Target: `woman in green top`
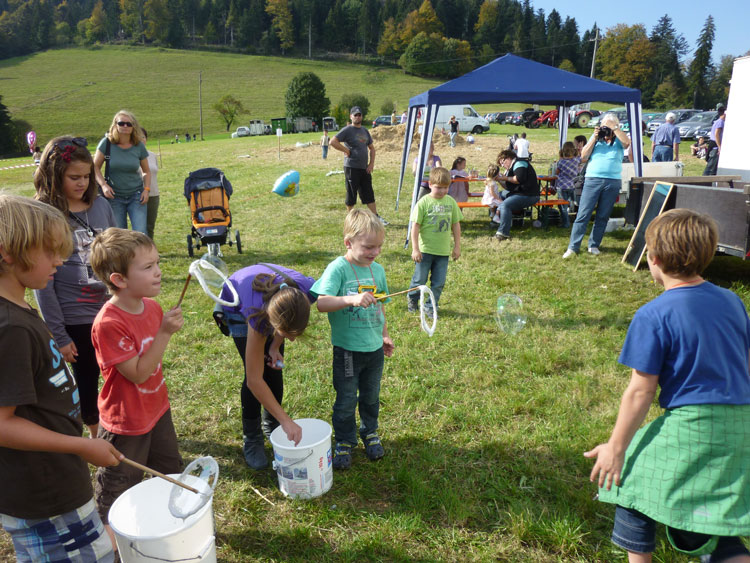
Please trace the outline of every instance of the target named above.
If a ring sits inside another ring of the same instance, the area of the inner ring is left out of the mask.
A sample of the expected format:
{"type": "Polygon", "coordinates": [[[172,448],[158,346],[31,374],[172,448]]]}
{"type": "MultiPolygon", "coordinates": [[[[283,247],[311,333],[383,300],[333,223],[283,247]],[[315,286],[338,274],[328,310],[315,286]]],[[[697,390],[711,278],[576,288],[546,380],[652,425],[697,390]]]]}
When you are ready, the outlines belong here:
{"type": "Polygon", "coordinates": [[[130,216],[131,229],[147,234],[147,204],[150,190],[151,174],[148,162],[148,153],[144,144],[142,131],[134,115],[126,110],[120,110],[114,117],[108,133],[99,143],[94,158],[96,180],[103,194],[109,201],[119,228],[127,228],[127,217],[130,216]],[[102,166],[108,158],[109,168],[106,179],[101,170],[102,166]]]}

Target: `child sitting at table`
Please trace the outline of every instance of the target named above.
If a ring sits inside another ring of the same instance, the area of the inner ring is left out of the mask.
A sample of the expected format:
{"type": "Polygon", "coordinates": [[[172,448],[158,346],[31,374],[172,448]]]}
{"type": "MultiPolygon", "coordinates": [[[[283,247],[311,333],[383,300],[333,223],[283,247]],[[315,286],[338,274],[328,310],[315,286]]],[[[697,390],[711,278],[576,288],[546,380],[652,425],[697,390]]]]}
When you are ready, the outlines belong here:
{"type": "MultiPolygon", "coordinates": [[[[564,143],[562,148],[559,153],[561,159],[557,162],[555,173],[557,175],[556,186],[558,193],[561,198],[570,202],[574,201],[575,188],[574,181],[579,171],[581,163],[581,157],[579,156],[574,143],[569,141],[564,143]]],[[[563,225],[565,229],[570,226],[568,213],[569,205],[560,206],[563,225]]]]}
{"type": "Polygon", "coordinates": [[[499,207],[502,201],[497,180],[500,171],[498,165],[490,164],[487,171],[487,176],[485,180],[485,188],[481,203],[489,206],[490,214],[492,223],[500,223],[499,211],[499,207]]]}
{"type": "MultiPolygon", "coordinates": [[[[468,181],[451,181],[448,193],[456,202],[464,202],[468,201],[468,181]]],[[[459,156],[453,162],[450,172],[452,179],[457,178],[469,178],[469,173],[465,170],[466,166],[466,158],[459,156]]]]}

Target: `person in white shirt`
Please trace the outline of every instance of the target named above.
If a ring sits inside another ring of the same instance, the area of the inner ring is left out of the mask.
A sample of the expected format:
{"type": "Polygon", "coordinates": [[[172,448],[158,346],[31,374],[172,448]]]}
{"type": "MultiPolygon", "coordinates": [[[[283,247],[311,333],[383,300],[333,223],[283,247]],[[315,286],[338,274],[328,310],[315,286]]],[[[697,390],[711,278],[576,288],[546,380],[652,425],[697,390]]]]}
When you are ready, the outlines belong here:
{"type": "Polygon", "coordinates": [[[530,143],[526,138],[526,134],[525,132],[521,134],[521,137],[516,140],[514,144],[514,149],[516,153],[518,158],[529,158],[529,147],[530,143]]]}

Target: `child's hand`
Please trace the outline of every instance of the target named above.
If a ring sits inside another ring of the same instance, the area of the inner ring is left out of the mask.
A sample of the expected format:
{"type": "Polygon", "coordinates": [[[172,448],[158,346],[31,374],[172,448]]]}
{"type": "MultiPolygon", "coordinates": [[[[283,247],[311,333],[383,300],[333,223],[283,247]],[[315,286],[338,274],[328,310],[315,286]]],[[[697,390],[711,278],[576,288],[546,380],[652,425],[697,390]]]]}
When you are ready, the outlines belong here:
{"type": "Polygon", "coordinates": [[[278,348],[277,349],[269,348],[269,352],[267,358],[266,364],[273,369],[280,369],[284,364],[283,357],[278,348]]]}
{"type": "Polygon", "coordinates": [[[391,357],[395,349],[395,346],[392,340],[389,336],[383,336],[383,352],[386,357],[391,357]]]}
{"type": "Polygon", "coordinates": [[[299,443],[302,437],[302,430],[300,426],[290,419],[289,421],[281,424],[282,428],[286,435],[288,440],[289,440],[295,444],[295,447],[299,443]]]}
{"type": "Polygon", "coordinates": [[[124,457],[111,443],[105,440],[97,438],[95,439],[81,438],[81,450],[79,454],[86,462],[99,467],[117,466],[124,457]]]}
{"type": "Polygon", "coordinates": [[[414,262],[418,263],[422,261],[422,255],[421,251],[417,248],[412,249],[412,258],[414,262]]]}
{"type": "Polygon", "coordinates": [[[377,301],[372,292],[368,291],[363,292],[352,296],[350,296],[352,306],[357,306],[365,308],[378,302],[377,301]]]}
{"type": "Polygon", "coordinates": [[[62,355],[66,362],[72,363],[76,363],[76,358],[78,354],[77,349],[74,342],[70,342],[69,344],[60,348],[59,351],[62,355]]]}
{"type": "Polygon", "coordinates": [[[458,260],[459,259],[461,254],[460,247],[457,247],[455,245],[452,251],[452,257],[454,261],[458,260]]]}
{"type": "Polygon", "coordinates": [[[593,450],[583,453],[584,457],[597,459],[589,477],[591,482],[598,480],[598,487],[604,487],[606,481],[606,489],[610,491],[613,481],[618,487],[620,484],[620,477],[624,461],[624,454],[620,455],[616,454],[612,446],[608,443],[597,445],[593,450]]]}
{"type": "Polygon", "coordinates": [[[164,315],[160,329],[170,335],[174,334],[182,328],[184,321],[182,314],[181,307],[176,307],[166,312],[164,315]]]}

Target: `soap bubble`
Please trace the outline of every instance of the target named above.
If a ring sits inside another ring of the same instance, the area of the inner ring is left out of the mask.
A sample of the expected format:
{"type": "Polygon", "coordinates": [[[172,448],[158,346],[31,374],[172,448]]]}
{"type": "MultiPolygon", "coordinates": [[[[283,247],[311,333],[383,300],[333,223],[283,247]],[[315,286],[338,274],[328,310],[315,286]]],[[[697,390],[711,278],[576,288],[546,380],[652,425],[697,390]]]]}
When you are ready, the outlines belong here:
{"type": "Polygon", "coordinates": [[[516,295],[507,293],[498,297],[495,316],[498,327],[504,332],[508,334],[515,335],[523,329],[527,320],[523,308],[522,300],[516,295]]]}
{"type": "Polygon", "coordinates": [[[201,261],[207,262],[214,266],[214,267],[225,275],[223,277],[209,268],[202,268],[202,273],[206,283],[210,286],[216,288],[222,288],[225,280],[229,275],[228,267],[222,259],[215,255],[210,253],[206,253],[201,257],[201,261]]]}

